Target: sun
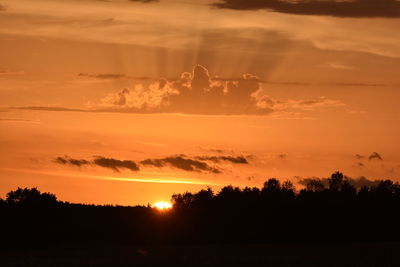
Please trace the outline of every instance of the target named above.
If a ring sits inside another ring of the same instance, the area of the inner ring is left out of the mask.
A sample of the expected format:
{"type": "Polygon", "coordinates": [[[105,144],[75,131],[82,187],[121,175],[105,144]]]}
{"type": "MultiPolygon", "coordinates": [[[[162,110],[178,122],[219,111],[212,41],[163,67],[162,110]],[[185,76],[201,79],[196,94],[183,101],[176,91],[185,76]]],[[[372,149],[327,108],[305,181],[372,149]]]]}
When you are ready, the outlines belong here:
{"type": "Polygon", "coordinates": [[[167,210],[172,208],[172,204],[168,202],[163,202],[162,201],[154,203],[152,207],[156,208],[160,210],[167,210]]]}

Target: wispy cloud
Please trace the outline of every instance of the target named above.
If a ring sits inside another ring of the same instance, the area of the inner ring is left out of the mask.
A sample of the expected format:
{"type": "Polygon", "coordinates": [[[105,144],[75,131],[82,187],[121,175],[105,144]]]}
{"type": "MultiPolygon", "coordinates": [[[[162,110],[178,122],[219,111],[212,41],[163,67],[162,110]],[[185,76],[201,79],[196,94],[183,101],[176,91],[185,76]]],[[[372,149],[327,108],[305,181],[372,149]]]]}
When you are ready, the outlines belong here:
{"type": "Polygon", "coordinates": [[[0,118],[0,122],[9,122],[14,123],[12,122],[19,123],[33,123],[35,124],[40,123],[40,120],[23,119],[17,118],[0,118]]]}
{"type": "MultiPolygon", "coordinates": [[[[0,70],[0,76],[4,76],[17,75],[23,75],[26,73],[23,71],[14,71],[0,70]]],[[[0,7],[0,12],[1,10],[1,5],[0,7]]]]}
{"type": "Polygon", "coordinates": [[[320,65],[320,67],[327,68],[335,69],[340,70],[353,70],[356,68],[353,66],[349,65],[339,62],[327,62],[327,63],[320,65]]]}
{"type": "Polygon", "coordinates": [[[383,161],[383,160],[382,156],[378,153],[377,152],[373,152],[368,158],[369,160],[373,160],[376,159],[382,161],[383,161]]]}

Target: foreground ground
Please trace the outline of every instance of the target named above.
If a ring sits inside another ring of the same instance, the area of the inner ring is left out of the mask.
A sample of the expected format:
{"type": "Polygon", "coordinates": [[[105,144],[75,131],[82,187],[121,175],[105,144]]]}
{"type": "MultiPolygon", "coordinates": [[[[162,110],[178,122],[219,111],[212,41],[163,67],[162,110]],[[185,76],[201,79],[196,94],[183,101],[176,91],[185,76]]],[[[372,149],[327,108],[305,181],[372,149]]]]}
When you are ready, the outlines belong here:
{"type": "Polygon", "coordinates": [[[400,266],[400,259],[398,255],[400,243],[369,243],[367,244],[309,244],[305,245],[293,244],[241,245],[212,245],[190,246],[160,246],[140,247],[118,246],[100,246],[88,248],[69,247],[63,248],[11,250],[2,250],[0,254],[0,266],[325,266],[400,266]]]}

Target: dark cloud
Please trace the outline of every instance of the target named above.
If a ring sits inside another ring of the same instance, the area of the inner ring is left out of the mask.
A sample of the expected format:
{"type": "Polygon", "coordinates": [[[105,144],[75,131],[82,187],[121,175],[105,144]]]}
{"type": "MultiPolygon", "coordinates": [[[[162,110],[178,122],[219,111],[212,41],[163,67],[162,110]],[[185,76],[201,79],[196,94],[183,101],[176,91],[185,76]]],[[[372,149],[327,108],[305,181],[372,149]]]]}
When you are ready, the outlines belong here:
{"type": "Polygon", "coordinates": [[[93,160],[93,164],[106,168],[109,168],[117,172],[119,172],[121,168],[123,168],[128,169],[134,171],[138,171],[140,170],[138,165],[133,161],[129,160],[120,160],[112,158],[100,157],[101,156],[97,157],[93,160]]]}
{"type": "Polygon", "coordinates": [[[373,160],[376,159],[382,161],[383,161],[383,160],[382,156],[378,153],[377,152],[373,152],[368,158],[369,160],[373,160]]]}
{"type": "Polygon", "coordinates": [[[281,159],[286,159],[287,158],[287,154],[280,154],[277,156],[281,159]]]}
{"type": "Polygon", "coordinates": [[[205,162],[198,160],[188,158],[183,155],[179,155],[177,156],[169,157],[158,159],[147,159],[140,162],[142,165],[158,167],[158,168],[165,167],[166,165],[183,170],[193,172],[209,172],[217,174],[221,173],[221,170],[211,166],[205,162]]]}
{"type": "MultiPolygon", "coordinates": [[[[246,159],[238,156],[237,158],[228,156],[226,157],[208,157],[201,160],[194,158],[190,158],[184,155],[178,155],[157,159],[146,159],[141,161],[140,164],[146,166],[151,166],[159,168],[168,166],[191,172],[208,172],[216,174],[221,173],[221,170],[213,166],[210,166],[206,161],[210,160],[216,163],[225,160],[240,164],[245,164],[246,159]]],[[[55,160],[56,163],[66,165],[72,165],[80,167],[84,165],[93,165],[111,169],[118,172],[122,169],[128,169],[132,171],[139,171],[140,169],[139,164],[131,160],[122,160],[100,156],[95,156],[95,159],[90,161],[83,159],[75,159],[68,156],[58,157],[55,160]]]]}
{"type": "Polygon", "coordinates": [[[282,0],[222,0],[212,4],[213,7],[226,9],[243,10],[259,10],[264,9],[276,12],[303,15],[320,15],[340,17],[352,17],[356,18],[369,17],[379,17],[396,18],[400,17],[400,2],[396,0],[346,0],[342,1],[334,0],[300,0],[296,1],[282,0]]]}
{"type": "Polygon", "coordinates": [[[149,3],[155,2],[159,2],[159,0],[130,0],[128,1],[134,2],[149,3]]]}
{"type": "Polygon", "coordinates": [[[109,168],[117,172],[119,172],[121,168],[129,169],[130,170],[135,171],[139,171],[139,167],[134,161],[126,160],[121,160],[110,158],[109,158],[98,156],[93,160],[91,161],[83,159],[75,159],[68,156],[63,156],[65,157],[57,157],[55,160],[56,163],[66,165],[72,165],[80,167],[84,165],[88,165],[90,164],[100,166],[105,168],[109,168]]]}
{"type": "MultiPolygon", "coordinates": [[[[371,187],[377,185],[382,181],[378,180],[370,180],[362,176],[358,178],[354,178],[346,177],[350,184],[356,188],[359,189],[365,186],[371,187]]],[[[329,179],[327,178],[306,178],[298,181],[299,184],[304,186],[311,185],[320,187],[321,185],[326,188],[328,188],[329,184],[329,179]]]]}
{"type": "Polygon", "coordinates": [[[0,4],[0,11],[5,11],[6,9],[4,5],[0,4]]]}
{"type": "Polygon", "coordinates": [[[222,161],[227,161],[236,164],[247,164],[249,163],[245,156],[240,156],[202,156],[198,156],[194,159],[205,161],[211,161],[217,163],[221,162],[222,161]]]}
{"type": "Polygon", "coordinates": [[[55,160],[56,163],[62,164],[66,165],[67,164],[76,166],[81,167],[81,166],[90,164],[90,162],[84,159],[74,159],[67,156],[63,156],[65,157],[57,157],[55,160]]]}
{"type": "Polygon", "coordinates": [[[358,154],[356,154],[355,157],[357,159],[364,159],[365,157],[365,156],[358,154]]]}
{"type": "MultiPolygon", "coordinates": [[[[159,2],[159,0],[126,0],[132,2],[147,3],[159,2]]],[[[97,0],[95,1],[106,2],[112,2],[112,0],[97,0]]]]}

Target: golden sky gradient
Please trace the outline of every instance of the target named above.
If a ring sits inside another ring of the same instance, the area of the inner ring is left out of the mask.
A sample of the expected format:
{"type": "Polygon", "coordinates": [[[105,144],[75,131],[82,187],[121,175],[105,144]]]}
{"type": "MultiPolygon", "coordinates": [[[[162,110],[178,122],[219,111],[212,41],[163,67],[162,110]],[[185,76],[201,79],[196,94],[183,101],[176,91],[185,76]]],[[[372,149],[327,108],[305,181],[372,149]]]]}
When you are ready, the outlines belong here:
{"type": "Polygon", "coordinates": [[[277,0],[236,0],[214,1],[165,0],[155,1],[110,0],[8,0],[0,0],[0,196],[19,186],[37,186],[44,191],[51,191],[65,201],[106,204],[144,204],[168,200],[173,193],[197,190],[208,185],[216,189],[224,185],[259,186],[270,176],[293,181],[308,177],[325,177],[337,169],[354,178],[362,176],[372,179],[400,179],[400,116],[400,34],[400,2],[393,0],[363,0],[334,2],[334,8],[328,8],[320,1],[300,1],[296,4],[277,0]]]}

